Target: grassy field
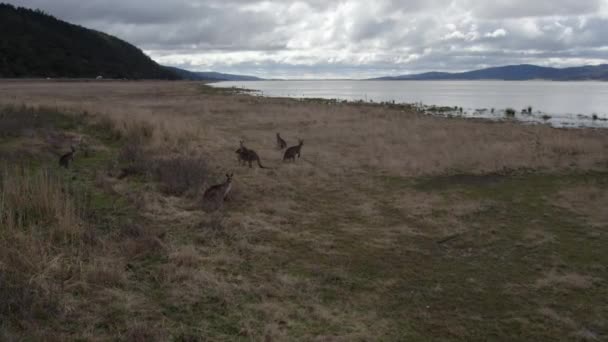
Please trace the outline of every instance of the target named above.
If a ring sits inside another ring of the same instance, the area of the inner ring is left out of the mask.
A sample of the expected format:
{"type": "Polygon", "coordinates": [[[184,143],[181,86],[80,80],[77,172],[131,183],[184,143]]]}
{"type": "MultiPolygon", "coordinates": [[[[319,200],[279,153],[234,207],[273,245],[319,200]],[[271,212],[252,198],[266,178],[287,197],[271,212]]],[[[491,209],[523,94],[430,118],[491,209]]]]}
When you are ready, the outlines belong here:
{"type": "Polygon", "coordinates": [[[603,340],[608,338],[608,133],[601,130],[579,130],[429,117],[405,107],[263,98],[221,92],[193,82],[36,82],[0,82],[0,340],[249,341],[480,341],[603,340]],[[225,172],[234,172],[234,188],[221,210],[204,212],[201,198],[205,187],[222,182],[225,172]],[[292,145],[303,138],[302,158],[293,163],[283,163],[275,141],[277,131],[292,145]],[[240,140],[258,153],[269,170],[239,166],[235,153],[240,140]],[[58,156],[69,151],[71,143],[79,147],[73,163],[68,170],[59,167],[58,156]]]}

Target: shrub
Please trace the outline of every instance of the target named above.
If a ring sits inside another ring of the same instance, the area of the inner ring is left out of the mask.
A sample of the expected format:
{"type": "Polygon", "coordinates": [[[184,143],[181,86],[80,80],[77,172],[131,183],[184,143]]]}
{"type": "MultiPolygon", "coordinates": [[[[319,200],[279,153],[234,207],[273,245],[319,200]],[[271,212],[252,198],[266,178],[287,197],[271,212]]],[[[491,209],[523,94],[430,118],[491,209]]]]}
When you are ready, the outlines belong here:
{"type": "Polygon", "coordinates": [[[137,122],[139,123],[125,124],[124,131],[125,141],[118,154],[118,161],[121,167],[122,176],[137,175],[149,175],[153,165],[153,160],[146,148],[147,145],[154,135],[154,126],[144,122],[137,122]]]}
{"type": "Polygon", "coordinates": [[[145,148],[144,143],[140,140],[134,140],[124,145],[120,150],[118,156],[118,160],[121,170],[120,178],[134,175],[139,176],[149,177],[160,184],[160,190],[166,194],[180,196],[185,194],[194,195],[201,189],[207,178],[208,174],[208,170],[206,162],[200,157],[194,157],[179,155],[166,158],[155,156],[153,152],[145,148]]]}
{"type": "Polygon", "coordinates": [[[122,173],[120,177],[124,177],[132,175],[148,175],[152,164],[152,161],[144,147],[143,141],[136,139],[130,139],[120,148],[118,155],[118,161],[120,165],[122,173]]]}
{"type": "Polygon", "coordinates": [[[185,193],[192,195],[196,194],[201,189],[207,178],[208,174],[208,170],[206,162],[200,157],[190,157],[181,155],[168,158],[157,159],[154,163],[154,174],[155,180],[161,184],[161,191],[167,194],[176,195],[182,195],[185,193]]]}

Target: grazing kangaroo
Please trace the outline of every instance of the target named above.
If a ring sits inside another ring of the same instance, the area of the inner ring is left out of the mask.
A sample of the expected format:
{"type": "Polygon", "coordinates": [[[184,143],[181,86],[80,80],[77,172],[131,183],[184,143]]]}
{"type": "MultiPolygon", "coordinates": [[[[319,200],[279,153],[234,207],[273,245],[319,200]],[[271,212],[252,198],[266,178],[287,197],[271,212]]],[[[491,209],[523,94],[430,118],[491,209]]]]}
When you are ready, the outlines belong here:
{"type": "Polygon", "coordinates": [[[303,145],[303,140],[299,140],[299,144],[295,146],[290,147],[286,150],[284,154],[283,161],[289,160],[290,159],[295,162],[295,158],[297,154],[298,159],[299,157],[300,159],[301,149],[303,145]]]}
{"type": "Polygon", "coordinates": [[[254,150],[248,149],[245,147],[243,141],[240,141],[240,148],[235,151],[236,152],[238,156],[239,164],[243,165],[248,162],[250,168],[252,168],[252,164],[255,160],[256,161],[259,167],[265,169],[270,169],[262,165],[260,159],[258,155],[254,150]]]}
{"type": "Polygon", "coordinates": [[[287,147],[287,144],[285,140],[281,138],[279,133],[276,133],[277,143],[278,148],[281,150],[287,147]]]}
{"type": "Polygon", "coordinates": [[[74,155],[76,151],[75,147],[72,145],[70,146],[71,150],[71,151],[65,154],[60,157],[59,162],[60,166],[64,167],[67,169],[69,166],[70,162],[72,162],[74,158],[74,155]]]}

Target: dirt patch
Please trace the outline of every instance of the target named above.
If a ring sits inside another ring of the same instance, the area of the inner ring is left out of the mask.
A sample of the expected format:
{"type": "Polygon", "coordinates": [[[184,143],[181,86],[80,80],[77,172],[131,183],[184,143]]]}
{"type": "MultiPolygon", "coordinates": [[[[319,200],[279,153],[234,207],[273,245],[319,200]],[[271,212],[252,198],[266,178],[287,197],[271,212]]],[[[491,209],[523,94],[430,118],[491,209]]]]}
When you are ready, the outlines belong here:
{"type": "Polygon", "coordinates": [[[557,199],[554,200],[555,205],[572,211],[579,215],[584,216],[589,223],[595,227],[604,227],[608,226],[608,188],[604,187],[603,188],[596,186],[587,185],[583,186],[578,186],[563,190],[559,192],[557,199]]]}
{"type": "Polygon", "coordinates": [[[516,174],[514,171],[503,171],[499,172],[495,172],[482,174],[458,174],[438,176],[425,179],[416,184],[417,188],[425,190],[430,189],[434,189],[458,187],[473,186],[486,186],[499,183],[507,178],[516,174]]]}
{"type": "Polygon", "coordinates": [[[554,270],[552,270],[543,277],[539,279],[535,282],[535,287],[539,289],[548,287],[561,286],[566,288],[575,289],[589,289],[599,280],[593,277],[571,272],[572,273],[564,273],[560,274],[554,270]]]}
{"type": "Polygon", "coordinates": [[[553,309],[548,307],[544,307],[540,309],[539,310],[540,314],[553,320],[569,328],[574,328],[578,325],[571,318],[559,313],[553,309]]]}
{"type": "Polygon", "coordinates": [[[555,235],[545,230],[539,229],[530,228],[524,232],[523,237],[527,247],[531,248],[543,245],[555,241],[555,235]]]}

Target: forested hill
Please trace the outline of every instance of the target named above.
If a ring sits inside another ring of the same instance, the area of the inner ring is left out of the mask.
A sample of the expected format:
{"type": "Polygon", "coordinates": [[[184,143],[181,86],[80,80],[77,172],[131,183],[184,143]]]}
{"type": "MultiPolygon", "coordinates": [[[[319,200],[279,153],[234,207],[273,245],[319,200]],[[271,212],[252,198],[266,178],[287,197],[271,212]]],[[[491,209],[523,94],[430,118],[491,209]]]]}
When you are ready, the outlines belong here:
{"type": "Polygon", "coordinates": [[[150,79],[178,79],[181,78],[172,71],[160,66],[136,47],[122,40],[104,33],[74,25],[57,19],[38,10],[33,10],[0,3],[0,78],[50,77],[55,78],[93,78],[99,76],[107,78],[150,79]]]}

